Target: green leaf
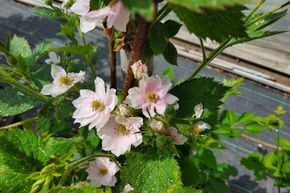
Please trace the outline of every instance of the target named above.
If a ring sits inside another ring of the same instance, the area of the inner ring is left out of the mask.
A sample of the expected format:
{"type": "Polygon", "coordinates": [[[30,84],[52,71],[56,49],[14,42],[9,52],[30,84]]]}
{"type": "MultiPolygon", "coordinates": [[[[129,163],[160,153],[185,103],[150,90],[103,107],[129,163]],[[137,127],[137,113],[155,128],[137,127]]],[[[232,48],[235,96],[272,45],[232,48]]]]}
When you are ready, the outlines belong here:
{"type": "Polygon", "coordinates": [[[180,193],[182,189],[182,185],[179,168],[177,161],[173,157],[173,155],[171,155],[166,152],[157,152],[152,150],[145,153],[135,152],[131,152],[127,157],[126,164],[122,167],[121,174],[121,181],[125,183],[129,183],[134,188],[134,192],[143,193],[147,192],[162,193],[167,192],[176,193],[180,193]]]}
{"type": "Polygon", "coordinates": [[[168,31],[168,37],[172,37],[176,35],[178,32],[182,25],[179,23],[173,20],[167,20],[164,24],[166,27],[168,31]]]}
{"type": "Polygon", "coordinates": [[[166,49],[163,53],[163,55],[167,62],[171,63],[169,64],[177,65],[177,61],[178,53],[176,47],[170,42],[169,41],[166,49]]]}
{"type": "Polygon", "coordinates": [[[287,11],[288,10],[284,10],[284,11],[275,12],[264,18],[258,19],[264,13],[261,13],[254,15],[248,23],[252,23],[251,25],[247,26],[247,31],[248,37],[238,38],[234,41],[233,41],[227,46],[229,47],[233,46],[233,45],[250,41],[267,37],[283,33],[288,31],[270,31],[264,30],[265,28],[278,21],[286,15],[287,11]]]}
{"type": "Polygon", "coordinates": [[[200,161],[202,163],[208,167],[212,169],[216,169],[217,167],[217,162],[215,154],[210,150],[208,149],[203,148],[205,149],[199,149],[197,152],[196,156],[194,156],[194,159],[196,159],[200,161]]]}
{"type": "Polygon", "coordinates": [[[16,89],[9,87],[4,89],[0,89],[0,116],[5,116],[3,117],[16,115],[27,111],[33,108],[39,104],[40,104],[40,101],[36,98],[31,96],[16,89]]]}
{"type": "Polygon", "coordinates": [[[32,12],[37,15],[46,19],[52,20],[56,20],[61,18],[60,12],[57,12],[49,8],[43,7],[37,7],[33,8],[32,12]]]}
{"type": "Polygon", "coordinates": [[[168,0],[169,3],[174,5],[186,8],[193,11],[202,11],[199,9],[205,8],[209,8],[222,9],[226,7],[227,6],[232,6],[238,4],[242,4],[249,1],[245,0],[209,0],[205,1],[195,0],[181,0],[183,1],[177,0],[168,0]]]}
{"type": "Polygon", "coordinates": [[[171,66],[167,68],[163,71],[163,76],[167,76],[171,81],[174,77],[174,73],[172,67],[171,66]]]}
{"type": "Polygon", "coordinates": [[[138,13],[139,14],[143,16],[148,20],[153,20],[154,10],[154,5],[152,1],[150,0],[144,0],[140,1],[132,0],[122,0],[125,6],[129,8],[130,11],[133,15],[138,13]]]}
{"type": "Polygon", "coordinates": [[[252,120],[253,120],[253,119],[255,116],[256,115],[252,112],[247,112],[243,113],[240,117],[238,121],[239,124],[243,124],[252,120]]]}
{"type": "Polygon", "coordinates": [[[22,56],[23,58],[27,58],[31,56],[32,52],[30,47],[26,39],[24,38],[19,37],[15,35],[14,35],[10,43],[10,53],[16,57],[22,56]]]}
{"type": "Polygon", "coordinates": [[[228,38],[232,37],[237,38],[243,37],[247,37],[246,29],[244,26],[244,19],[243,21],[244,16],[243,12],[244,8],[243,6],[237,6],[225,7],[223,10],[211,9],[206,8],[199,12],[194,12],[179,6],[171,5],[171,7],[177,15],[184,23],[189,31],[193,33],[199,37],[199,38],[204,39],[209,38],[218,42],[222,42],[228,38]]]}
{"type": "Polygon", "coordinates": [[[50,47],[49,52],[66,52],[70,53],[84,56],[91,52],[92,52],[93,48],[91,45],[82,46],[78,45],[79,46],[68,46],[56,48],[51,48],[50,47]]]}
{"type": "Polygon", "coordinates": [[[182,155],[179,161],[179,164],[181,169],[181,173],[182,181],[184,185],[184,186],[188,186],[195,185],[198,183],[199,179],[199,172],[197,167],[193,161],[193,160],[187,157],[183,156],[182,155]]]}
{"type": "Polygon", "coordinates": [[[52,157],[52,156],[58,158],[63,161],[65,157],[68,158],[70,157],[73,152],[76,148],[76,145],[81,142],[81,138],[69,138],[55,137],[49,139],[45,146],[45,149],[47,156],[52,157]]]}
{"type": "Polygon", "coordinates": [[[50,193],[111,193],[110,189],[105,190],[101,189],[97,189],[97,188],[91,185],[88,185],[84,184],[83,186],[79,187],[74,186],[68,187],[55,187],[52,191],[51,189],[50,193]]]}
{"type": "Polygon", "coordinates": [[[223,180],[217,179],[213,178],[215,179],[211,179],[207,187],[205,188],[209,190],[208,192],[213,193],[230,193],[229,188],[223,180]]]}
{"type": "Polygon", "coordinates": [[[221,121],[222,124],[227,124],[231,126],[232,126],[238,121],[238,117],[236,113],[234,111],[230,110],[226,110],[221,114],[223,114],[222,117],[223,117],[221,121]]]}
{"type": "Polygon", "coordinates": [[[49,40],[45,40],[47,41],[44,41],[36,45],[34,49],[32,50],[32,54],[30,58],[30,62],[33,63],[35,63],[37,61],[48,52],[48,50],[50,47],[52,43],[53,42],[49,40]]]}
{"type": "Polygon", "coordinates": [[[240,164],[244,166],[248,169],[254,171],[254,172],[256,179],[256,180],[260,180],[264,178],[265,176],[265,167],[263,163],[263,156],[260,154],[255,152],[250,155],[246,157],[243,157],[240,162],[242,163],[240,164]]]}
{"type": "Polygon", "coordinates": [[[45,165],[48,159],[47,155],[44,152],[44,148],[39,138],[35,134],[30,131],[25,131],[17,129],[14,129],[9,131],[0,133],[0,192],[6,193],[17,192],[29,192],[33,181],[26,178],[32,173],[38,171],[45,165]]]}
{"type": "Polygon", "coordinates": [[[290,141],[289,141],[285,139],[281,139],[280,141],[283,149],[288,150],[286,151],[290,151],[290,141]]]}
{"type": "Polygon", "coordinates": [[[150,31],[149,38],[150,46],[156,56],[157,55],[162,53],[166,50],[168,43],[168,31],[166,27],[163,23],[159,22],[156,22],[151,26],[150,31]]]}
{"type": "Polygon", "coordinates": [[[176,113],[176,116],[182,118],[187,117],[191,118],[194,113],[194,109],[195,105],[202,103],[204,110],[203,116],[205,121],[213,127],[216,125],[218,117],[218,112],[222,104],[223,104],[221,100],[229,88],[224,86],[220,83],[216,82],[211,78],[199,78],[188,81],[184,82],[176,86],[171,90],[171,94],[172,94],[179,98],[179,108],[176,113]]]}
{"type": "Polygon", "coordinates": [[[250,123],[245,126],[245,130],[249,133],[253,135],[255,135],[262,132],[263,128],[260,124],[256,123],[250,123]]]}

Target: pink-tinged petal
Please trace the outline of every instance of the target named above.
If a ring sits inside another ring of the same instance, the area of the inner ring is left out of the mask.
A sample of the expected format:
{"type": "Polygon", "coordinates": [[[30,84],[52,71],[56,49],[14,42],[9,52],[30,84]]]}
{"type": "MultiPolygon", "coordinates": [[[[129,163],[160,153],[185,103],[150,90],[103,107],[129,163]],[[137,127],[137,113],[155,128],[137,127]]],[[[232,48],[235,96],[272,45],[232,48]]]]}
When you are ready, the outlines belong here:
{"type": "Polygon", "coordinates": [[[87,108],[91,106],[91,100],[89,100],[86,98],[80,97],[78,98],[71,103],[75,106],[73,107],[79,108],[83,107],[87,107],[87,108]]]}
{"type": "Polygon", "coordinates": [[[166,131],[168,135],[173,137],[173,144],[178,145],[183,145],[186,141],[187,140],[186,137],[185,137],[181,134],[179,134],[176,128],[170,127],[172,128],[168,128],[167,131],[166,131]]]}
{"type": "Polygon", "coordinates": [[[113,12],[112,12],[110,7],[106,7],[99,9],[100,10],[91,11],[87,14],[86,15],[88,18],[97,20],[99,22],[105,19],[105,17],[106,17],[111,14],[113,14],[113,12]]]}
{"type": "Polygon", "coordinates": [[[160,96],[163,97],[166,95],[172,86],[172,83],[167,79],[169,78],[165,78],[161,80],[162,82],[162,88],[159,93],[160,96]]]}
{"type": "Polygon", "coordinates": [[[160,102],[156,104],[155,108],[158,114],[163,115],[166,109],[166,104],[162,102],[160,102]]]}
{"type": "Polygon", "coordinates": [[[110,14],[107,20],[108,26],[108,28],[111,28],[113,25],[118,31],[125,32],[127,31],[127,25],[129,21],[130,12],[129,12],[128,8],[123,5],[121,1],[118,1],[117,3],[112,6],[112,10],[114,13],[115,14],[110,14]]]}
{"type": "Polygon", "coordinates": [[[173,104],[179,100],[176,96],[170,94],[166,94],[164,100],[164,102],[167,104],[171,104],[169,105],[173,104]]]}
{"type": "Polygon", "coordinates": [[[77,14],[82,16],[87,14],[89,12],[90,8],[90,0],[77,0],[73,5],[71,8],[71,11],[77,14]]]}
{"type": "Polygon", "coordinates": [[[80,19],[80,28],[83,33],[86,33],[94,29],[95,29],[96,25],[97,27],[98,21],[98,20],[90,18],[89,18],[86,16],[82,16],[80,19]]]}
{"type": "Polygon", "coordinates": [[[51,74],[53,78],[53,79],[57,79],[62,76],[66,76],[66,74],[65,70],[61,67],[54,64],[52,64],[51,67],[51,74]]]}

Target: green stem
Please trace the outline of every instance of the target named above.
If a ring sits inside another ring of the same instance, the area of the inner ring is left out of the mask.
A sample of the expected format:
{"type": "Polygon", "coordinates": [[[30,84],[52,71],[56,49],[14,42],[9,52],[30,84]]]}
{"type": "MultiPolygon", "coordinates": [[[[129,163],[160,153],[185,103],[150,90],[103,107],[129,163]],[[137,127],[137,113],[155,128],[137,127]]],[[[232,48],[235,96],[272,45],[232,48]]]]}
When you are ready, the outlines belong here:
{"type": "Polygon", "coordinates": [[[0,130],[4,130],[18,127],[19,126],[23,125],[30,122],[34,121],[34,118],[28,118],[28,119],[15,123],[11,124],[6,126],[0,127],[0,130]]]}
{"type": "Polygon", "coordinates": [[[12,79],[5,77],[1,76],[3,77],[0,77],[0,81],[4,81],[3,82],[15,87],[29,94],[34,96],[39,99],[45,102],[48,102],[49,100],[49,98],[43,95],[36,91],[31,89],[32,88],[27,87],[12,79]]]}
{"type": "Polygon", "coordinates": [[[202,39],[200,37],[200,43],[202,51],[203,57],[203,61],[206,60],[207,55],[206,57],[206,55],[204,43],[202,39]]]}
{"type": "Polygon", "coordinates": [[[266,0],[260,0],[260,1],[255,7],[249,14],[246,18],[245,21],[246,22],[248,22],[250,19],[262,5],[266,0]]]}
{"type": "Polygon", "coordinates": [[[285,3],[266,13],[262,15],[254,20],[246,24],[245,27],[247,27],[266,17],[270,16],[271,14],[285,7],[290,4],[290,1],[289,1],[285,3]]]}
{"type": "Polygon", "coordinates": [[[194,73],[189,77],[189,80],[193,79],[203,68],[207,65],[217,56],[226,48],[227,48],[227,44],[232,40],[230,39],[228,39],[226,40],[217,48],[211,52],[208,56],[209,57],[206,57],[198,68],[198,69],[194,71],[196,72],[192,72],[194,73]]]}
{"type": "Polygon", "coordinates": [[[96,73],[96,69],[89,56],[87,55],[83,57],[85,58],[85,59],[87,63],[88,63],[92,73],[94,79],[96,79],[97,75],[96,73]]]}
{"type": "Polygon", "coordinates": [[[101,153],[96,153],[94,154],[93,154],[89,156],[83,158],[73,162],[68,165],[66,170],[60,180],[58,184],[58,186],[62,186],[64,182],[65,182],[67,178],[70,174],[74,168],[83,163],[92,159],[96,157],[107,157],[113,160],[119,168],[121,167],[119,163],[117,161],[113,156],[114,155],[101,153]]]}
{"type": "Polygon", "coordinates": [[[169,4],[166,4],[158,11],[156,21],[155,19],[154,23],[158,21],[160,21],[168,15],[171,11],[171,10],[168,5],[169,4]]]}
{"type": "Polygon", "coordinates": [[[83,33],[81,32],[80,25],[78,22],[76,26],[79,34],[79,35],[81,38],[83,45],[87,45],[85,37],[83,33]]]}

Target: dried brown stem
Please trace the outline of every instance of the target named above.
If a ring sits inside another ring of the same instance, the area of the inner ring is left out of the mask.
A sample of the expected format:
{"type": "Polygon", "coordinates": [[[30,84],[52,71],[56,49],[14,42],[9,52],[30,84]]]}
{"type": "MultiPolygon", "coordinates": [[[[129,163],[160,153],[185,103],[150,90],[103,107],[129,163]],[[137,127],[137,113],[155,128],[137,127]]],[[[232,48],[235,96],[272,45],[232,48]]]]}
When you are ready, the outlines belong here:
{"type": "Polygon", "coordinates": [[[145,21],[145,19],[141,19],[141,20],[136,31],[135,37],[134,37],[131,49],[131,52],[128,67],[125,81],[124,86],[123,95],[123,99],[125,99],[128,94],[128,90],[133,86],[134,81],[134,77],[132,72],[131,67],[134,63],[141,59],[144,46],[147,39],[147,36],[149,32],[150,24],[149,22],[145,21]]]}
{"type": "Polygon", "coordinates": [[[276,146],[269,143],[263,141],[259,139],[254,138],[250,136],[243,134],[242,133],[242,138],[243,138],[254,143],[259,144],[260,144],[265,147],[271,149],[276,150],[277,148],[276,146]]]}

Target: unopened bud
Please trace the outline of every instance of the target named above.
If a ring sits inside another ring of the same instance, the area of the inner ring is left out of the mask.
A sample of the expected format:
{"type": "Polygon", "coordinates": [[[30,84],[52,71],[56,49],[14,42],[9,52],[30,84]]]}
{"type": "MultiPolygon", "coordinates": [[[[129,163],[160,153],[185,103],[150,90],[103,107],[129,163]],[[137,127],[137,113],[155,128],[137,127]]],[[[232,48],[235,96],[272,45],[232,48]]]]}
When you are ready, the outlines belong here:
{"type": "Polygon", "coordinates": [[[140,80],[143,78],[148,77],[148,69],[146,65],[141,62],[143,61],[139,60],[138,62],[134,63],[131,67],[135,79],[140,80]]]}
{"type": "Polygon", "coordinates": [[[119,111],[120,115],[124,117],[128,117],[132,115],[131,109],[125,104],[121,104],[119,107],[119,111]]]}
{"type": "Polygon", "coordinates": [[[150,127],[154,130],[159,132],[163,130],[164,126],[163,122],[153,119],[150,123],[150,127]]]}

